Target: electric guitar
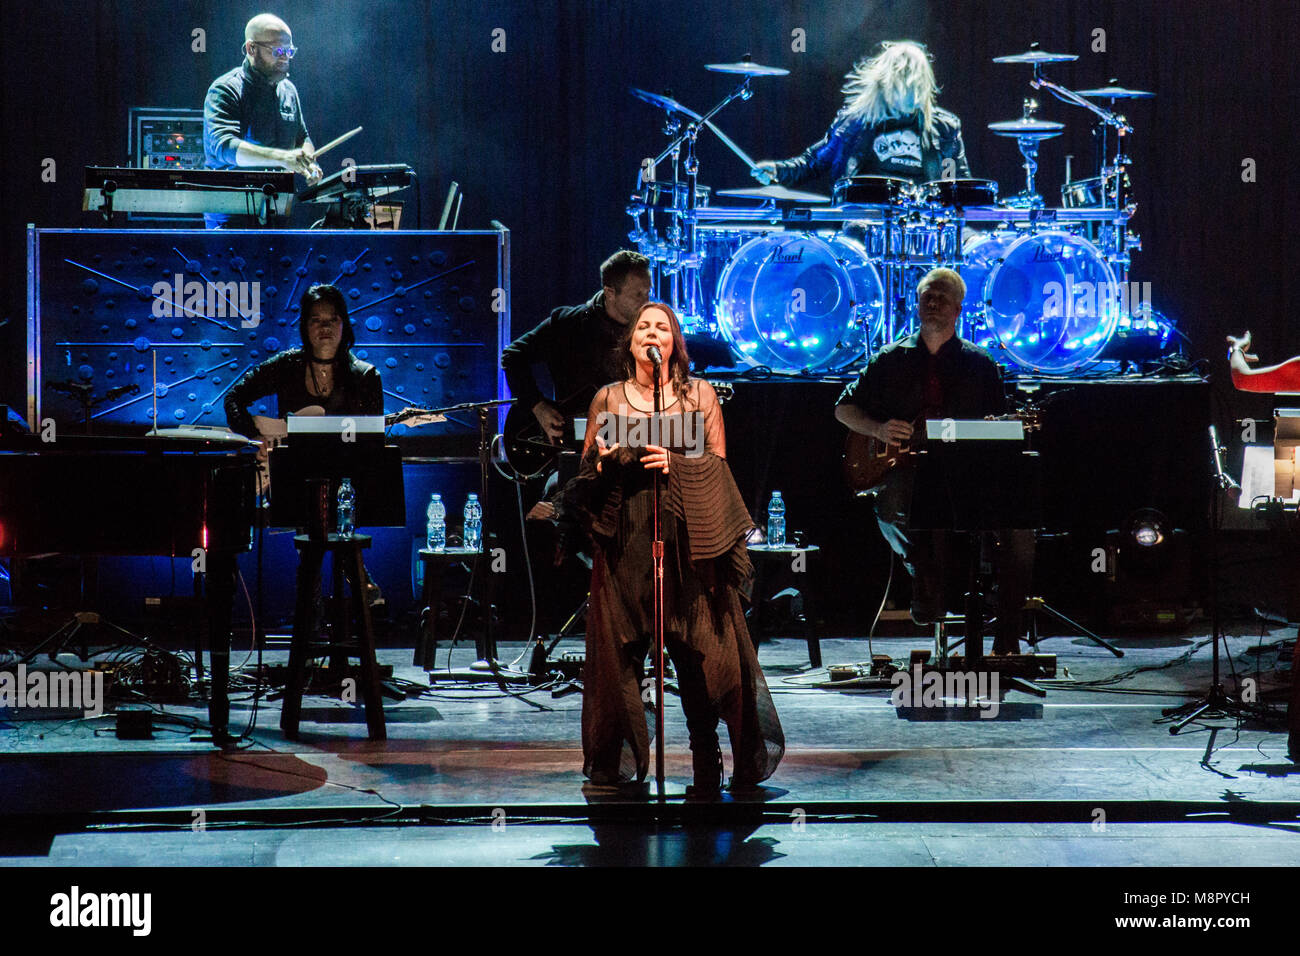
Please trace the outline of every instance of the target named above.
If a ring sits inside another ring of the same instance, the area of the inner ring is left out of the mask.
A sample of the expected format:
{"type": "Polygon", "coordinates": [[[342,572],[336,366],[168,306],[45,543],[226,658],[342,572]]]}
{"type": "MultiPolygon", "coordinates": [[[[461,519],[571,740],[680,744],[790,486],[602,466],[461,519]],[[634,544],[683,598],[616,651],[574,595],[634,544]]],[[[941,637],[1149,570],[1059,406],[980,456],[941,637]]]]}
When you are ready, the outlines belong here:
{"type": "Polygon", "coordinates": [[[531,479],[538,477],[554,463],[560,454],[567,450],[579,451],[584,437],[574,432],[574,419],[585,416],[598,388],[588,384],[554,403],[564,418],[562,438],[553,440],[547,435],[532,410],[517,403],[510,406],[503,428],[503,448],[507,462],[520,477],[531,479]]]}
{"type": "MultiPolygon", "coordinates": [[[[859,495],[867,494],[878,487],[892,471],[925,445],[924,417],[913,422],[913,436],[907,443],[895,444],[849,430],[843,455],[843,473],[848,486],[859,495]]],[[[986,420],[999,421],[1021,420],[1026,433],[1041,429],[1041,408],[1031,406],[1023,410],[1000,416],[989,416],[986,420]]]]}

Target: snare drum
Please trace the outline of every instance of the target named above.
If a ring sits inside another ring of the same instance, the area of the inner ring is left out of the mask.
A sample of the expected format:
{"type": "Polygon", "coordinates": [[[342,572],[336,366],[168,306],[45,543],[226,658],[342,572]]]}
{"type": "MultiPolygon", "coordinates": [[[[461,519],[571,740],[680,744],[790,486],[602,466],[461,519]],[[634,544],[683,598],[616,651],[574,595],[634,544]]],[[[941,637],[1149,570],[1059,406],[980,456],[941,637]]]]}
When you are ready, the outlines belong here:
{"type": "Polygon", "coordinates": [[[832,203],[837,206],[845,205],[864,206],[883,206],[898,205],[909,201],[913,198],[914,186],[910,181],[901,178],[880,176],[853,176],[842,179],[835,183],[832,194],[832,203]]]}
{"type": "Polygon", "coordinates": [[[996,181],[969,178],[929,180],[917,187],[918,200],[939,206],[951,208],[962,208],[972,206],[989,206],[997,204],[998,185],[996,181]]]}
{"type": "Polygon", "coordinates": [[[1106,204],[1109,177],[1098,176],[1066,183],[1061,188],[1061,206],[1068,209],[1083,208],[1103,208],[1106,204]]]}

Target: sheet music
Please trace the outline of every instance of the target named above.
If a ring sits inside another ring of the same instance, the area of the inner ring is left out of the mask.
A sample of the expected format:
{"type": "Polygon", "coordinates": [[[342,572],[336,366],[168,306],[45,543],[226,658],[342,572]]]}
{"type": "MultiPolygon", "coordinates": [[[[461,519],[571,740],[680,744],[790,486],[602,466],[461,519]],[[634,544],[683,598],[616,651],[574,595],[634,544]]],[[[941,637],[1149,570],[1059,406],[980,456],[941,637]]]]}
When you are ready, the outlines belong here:
{"type": "MultiPolygon", "coordinates": [[[[1244,450],[1243,469],[1241,484],[1242,492],[1238,501],[1238,508],[1250,509],[1253,501],[1258,497],[1274,498],[1275,484],[1274,451],[1272,445],[1247,445],[1244,450]]],[[[1287,501],[1292,502],[1300,501],[1300,491],[1296,491],[1287,501]]]]}

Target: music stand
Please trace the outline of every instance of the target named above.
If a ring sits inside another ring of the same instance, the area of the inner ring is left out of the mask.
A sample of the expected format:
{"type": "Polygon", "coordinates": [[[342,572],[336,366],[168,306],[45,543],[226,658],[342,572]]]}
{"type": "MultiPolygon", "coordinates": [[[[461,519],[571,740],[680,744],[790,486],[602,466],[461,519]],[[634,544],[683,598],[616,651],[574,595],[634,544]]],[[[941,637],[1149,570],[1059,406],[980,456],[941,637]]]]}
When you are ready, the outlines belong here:
{"type": "MultiPolygon", "coordinates": [[[[1209,547],[1211,576],[1209,594],[1212,629],[1212,665],[1211,686],[1204,695],[1180,706],[1162,709],[1163,716],[1174,721],[1169,729],[1171,735],[1176,735],[1194,721],[1228,719],[1239,721],[1261,718],[1262,709],[1235,698],[1224,689],[1220,673],[1220,645],[1226,646],[1227,637],[1221,622],[1219,602],[1220,573],[1218,536],[1222,520],[1222,495],[1235,489],[1240,495],[1240,486],[1225,471],[1222,458],[1228,449],[1220,445],[1215,425],[1208,426],[1215,480],[1210,501],[1209,547]]],[[[1292,478],[1275,464],[1276,481],[1287,485],[1275,489],[1276,494],[1290,489],[1292,478]]],[[[1297,683],[1293,672],[1292,699],[1288,709],[1288,723],[1294,720],[1297,683]]],[[[1298,755],[1294,745],[1295,733],[1292,729],[1288,739],[1288,756],[1294,761],[1298,755]]],[[[1295,435],[1284,435],[1276,437],[1291,438],[1295,435]]],[[[1274,414],[1280,423],[1283,416],[1274,414]]]]}
{"type": "MultiPolygon", "coordinates": [[[[927,445],[916,454],[912,501],[909,513],[909,527],[914,530],[947,530],[970,535],[968,586],[965,602],[965,658],[968,670],[977,669],[983,662],[984,606],[979,577],[982,533],[1015,528],[1038,528],[1042,523],[1041,479],[1038,453],[1025,450],[1023,427],[1019,421],[949,420],[927,420],[927,445]]],[[[1041,695],[1041,690],[1030,685],[1021,688],[1041,695]]]]}
{"type": "Polygon", "coordinates": [[[398,446],[384,444],[383,416],[291,416],[288,420],[289,436],[270,453],[271,495],[270,522],[273,527],[298,528],[310,526],[307,493],[310,481],[329,480],[332,502],[342,478],[350,478],[356,493],[356,527],[403,527],[407,526],[401,452],[398,446]]]}

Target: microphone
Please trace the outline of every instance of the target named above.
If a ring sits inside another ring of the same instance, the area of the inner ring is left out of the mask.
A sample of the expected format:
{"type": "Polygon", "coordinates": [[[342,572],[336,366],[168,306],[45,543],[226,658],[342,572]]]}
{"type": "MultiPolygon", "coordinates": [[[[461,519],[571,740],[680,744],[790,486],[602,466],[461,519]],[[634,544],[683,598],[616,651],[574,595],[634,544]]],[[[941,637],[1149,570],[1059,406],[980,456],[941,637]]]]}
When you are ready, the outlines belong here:
{"type": "Polygon", "coordinates": [[[654,345],[649,345],[646,350],[647,359],[657,368],[661,366],[662,362],[662,354],[659,348],[654,345]]]}
{"type": "Polygon", "coordinates": [[[1233,501],[1238,500],[1242,493],[1242,487],[1225,469],[1222,457],[1226,450],[1219,442],[1216,426],[1210,425],[1208,429],[1211,441],[1216,482],[1221,491],[1226,492],[1233,501]]]}

